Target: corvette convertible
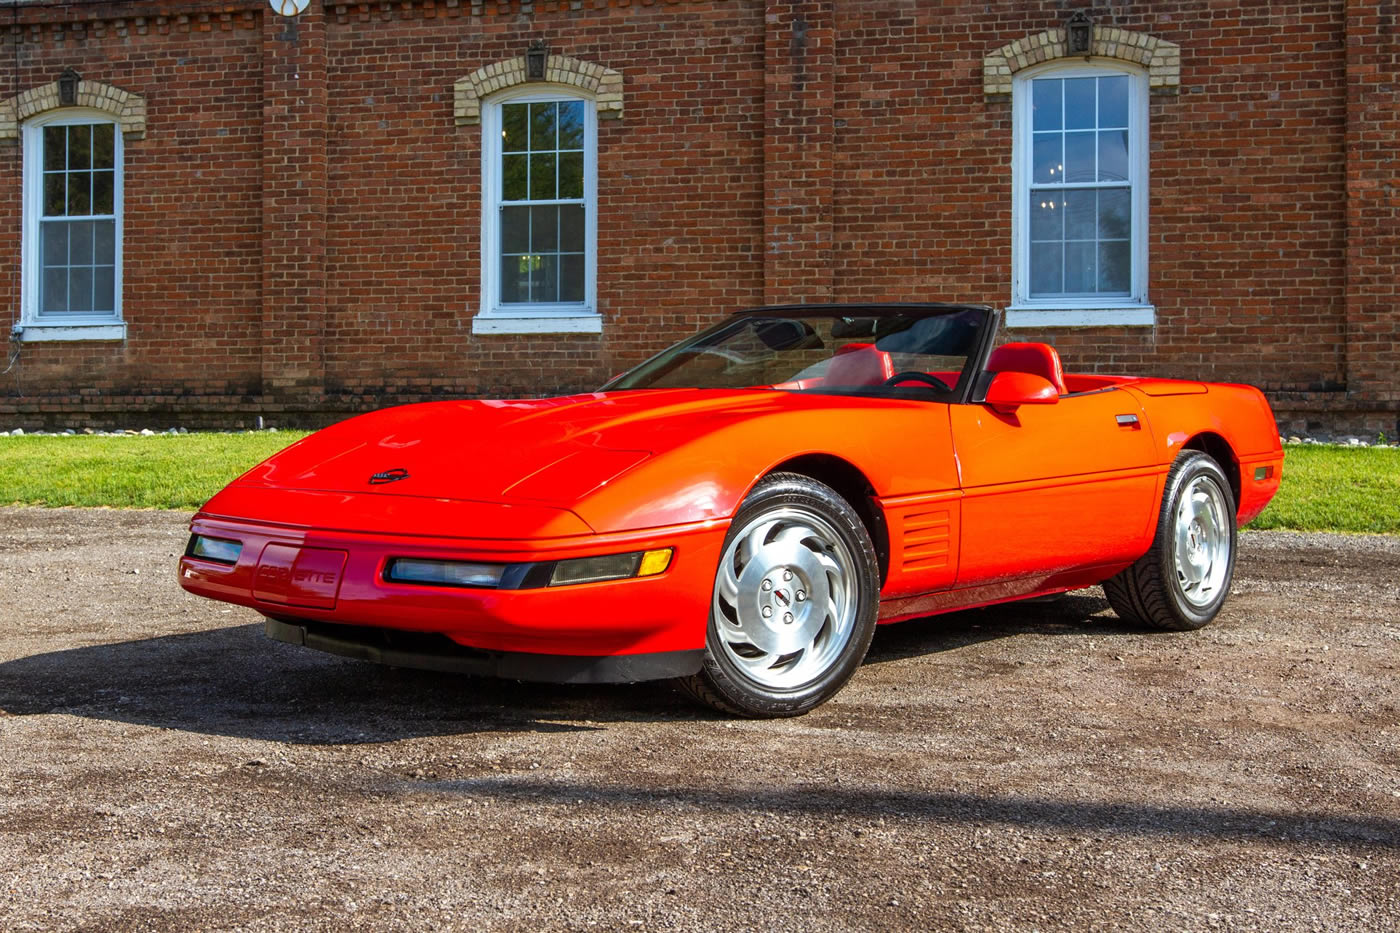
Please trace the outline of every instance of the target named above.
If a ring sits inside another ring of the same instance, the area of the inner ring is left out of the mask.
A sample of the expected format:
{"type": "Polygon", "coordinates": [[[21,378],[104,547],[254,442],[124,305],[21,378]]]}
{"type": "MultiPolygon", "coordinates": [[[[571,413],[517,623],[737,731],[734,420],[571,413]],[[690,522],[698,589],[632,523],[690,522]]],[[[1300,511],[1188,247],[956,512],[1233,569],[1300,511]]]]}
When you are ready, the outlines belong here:
{"type": "Polygon", "coordinates": [[[297,442],[231,483],[196,513],[178,575],[187,591],[259,610],[273,639],[380,663],[541,681],[596,682],[670,679],[695,699],[730,714],[765,718],[802,714],[833,696],[861,665],[876,625],[1101,584],[1110,606],[1130,624],[1168,630],[1198,629],[1216,617],[1231,585],[1238,527],[1260,513],[1279,487],[1283,455],[1272,413],[1262,393],[1249,386],[1066,372],[1051,345],[996,341],[998,312],[969,304],[773,306],[739,313],[651,358],[592,393],[547,399],[443,401],[380,410],[344,421],[297,442]]]}

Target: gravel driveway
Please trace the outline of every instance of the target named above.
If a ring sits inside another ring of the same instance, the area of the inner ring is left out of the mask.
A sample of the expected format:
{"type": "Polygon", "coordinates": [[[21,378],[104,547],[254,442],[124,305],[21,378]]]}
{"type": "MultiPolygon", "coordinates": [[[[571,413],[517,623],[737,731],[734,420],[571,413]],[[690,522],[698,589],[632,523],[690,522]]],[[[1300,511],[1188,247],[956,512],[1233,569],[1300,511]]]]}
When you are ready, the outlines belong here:
{"type": "Polygon", "coordinates": [[[717,718],[658,685],[579,687],[528,685],[379,668],[266,641],[255,613],[186,596],[174,581],[186,515],[158,512],[0,508],[0,929],[711,929],[1274,930],[1396,929],[1400,901],[1400,538],[1245,534],[1233,597],[1215,625],[1195,634],[1148,634],[1119,626],[1097,590],[1006,608],[960,613],[881,629],[864,668],[833,702],[800,719],[758,723],[717,718]]]}

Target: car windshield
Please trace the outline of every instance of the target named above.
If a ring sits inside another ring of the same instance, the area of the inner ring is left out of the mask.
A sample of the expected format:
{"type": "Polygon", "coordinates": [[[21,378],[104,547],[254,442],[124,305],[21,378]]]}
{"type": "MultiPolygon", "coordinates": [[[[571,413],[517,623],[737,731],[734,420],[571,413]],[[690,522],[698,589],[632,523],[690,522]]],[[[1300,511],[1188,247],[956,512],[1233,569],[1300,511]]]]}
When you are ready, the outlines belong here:
{"type": "Polygon", "coordinates": [[[666,350],[603,386],[605,390],[659,388],[768,388],[785,391],[874,396],[945,399],[960,393],[969,379],[991,315],[982,308],[925,306],[905,309],[768,310],[742,313],[666,350]]]}

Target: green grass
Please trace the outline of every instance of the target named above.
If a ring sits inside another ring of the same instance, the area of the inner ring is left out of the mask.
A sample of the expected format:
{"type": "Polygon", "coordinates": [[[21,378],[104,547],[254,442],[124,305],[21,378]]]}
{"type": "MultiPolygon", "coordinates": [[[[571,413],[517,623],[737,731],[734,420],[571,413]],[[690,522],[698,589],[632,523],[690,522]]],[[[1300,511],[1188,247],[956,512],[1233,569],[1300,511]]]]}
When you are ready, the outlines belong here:
{"type": "MultiPolygon", "coordinates": [[[[0,438],[0,504],[59,506],[97,506],[194,510],[237,475],[305,434],[285,431],[274,433],[51,437],[22,436],[0,438]]],[[[1344,448],[1309,445],[1288,445],[1280,493],[1250,528],[1400,534],[1400,448],[1344,448]]]]}
{"type": "Polygon", "coordinates": [[[241,434],[192,433],[185,435],[126,436],[25,436],[0,438],[0,503],[51,506],[100,506],[194,510],[228,482],[267,457],[304,436],[305,432],[278,431],[241,434]]]}
{"type": "Polygon", "coordinates": [[[1249,527],[1253,529],[1275,529],[1400,534],[1400,447],[1349,448],[1313,445],[1286,445],[1282,482],[1278,494],[1266,509],[1249,527]]]}

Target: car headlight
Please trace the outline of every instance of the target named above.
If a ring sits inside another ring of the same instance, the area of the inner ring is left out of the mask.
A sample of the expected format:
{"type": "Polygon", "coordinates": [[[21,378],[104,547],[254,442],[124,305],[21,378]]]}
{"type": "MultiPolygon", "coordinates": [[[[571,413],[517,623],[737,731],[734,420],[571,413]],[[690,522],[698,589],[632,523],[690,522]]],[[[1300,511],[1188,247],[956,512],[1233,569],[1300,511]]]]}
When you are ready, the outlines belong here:
{"type": "Polygon", "coordinates": [[[400,582],[447,586],[495,588],[499,586],[508,565],[440,560],[397,558],[391,562],[385,573],[386,580],[400,582]]]}
{"type": "Polygon", "coordinates": [[[556,563],[549,581],[550,586],[598,582],[659,574],[668,568],[672,553],[670,548],[647,551],[565,560],[556,563]]]}
{"type": "Polygon", "coordinates": [[[227,564],[236,564],[242,549],[242,543],[235,540],[208,537],[197,534],[192,534],[185,555],[215,562],[227,564]]]}

